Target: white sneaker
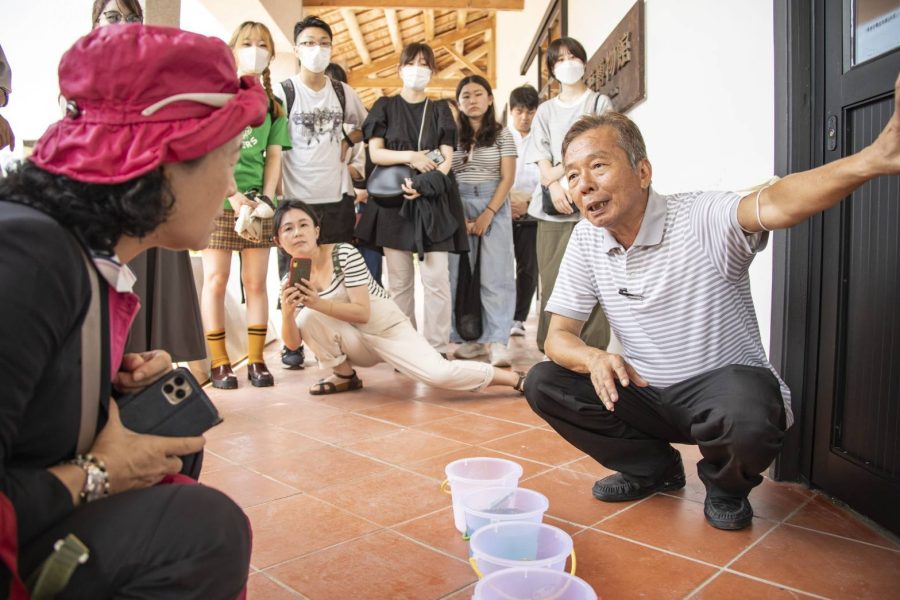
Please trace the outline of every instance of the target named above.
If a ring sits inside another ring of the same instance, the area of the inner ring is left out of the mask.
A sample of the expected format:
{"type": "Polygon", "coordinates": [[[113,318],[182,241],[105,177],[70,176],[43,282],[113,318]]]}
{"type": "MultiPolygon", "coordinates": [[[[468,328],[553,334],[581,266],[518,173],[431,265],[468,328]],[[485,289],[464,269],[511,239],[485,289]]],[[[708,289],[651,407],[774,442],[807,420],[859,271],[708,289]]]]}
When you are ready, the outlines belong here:
{"type": "Polygon", "coordinates": [[[490,347],[491,365],[498,367],[510,367],[511,363],[508,348],[504,345],[500,343],[491,343],[490,347]]]}
{"type": "Polygon", "coordinates": [[[487,354],[488,350],[484,344],[472,342],[467,342],[460,345],[453,353],[456,358],[467,359],[472,359],[487,354]]]}
{"type": "Polygon", "coordinates": [[[510,335],[520,337],[525,335],[525,327],[523,321],[513,321],[513,323],[510,331],[510,335]]]}

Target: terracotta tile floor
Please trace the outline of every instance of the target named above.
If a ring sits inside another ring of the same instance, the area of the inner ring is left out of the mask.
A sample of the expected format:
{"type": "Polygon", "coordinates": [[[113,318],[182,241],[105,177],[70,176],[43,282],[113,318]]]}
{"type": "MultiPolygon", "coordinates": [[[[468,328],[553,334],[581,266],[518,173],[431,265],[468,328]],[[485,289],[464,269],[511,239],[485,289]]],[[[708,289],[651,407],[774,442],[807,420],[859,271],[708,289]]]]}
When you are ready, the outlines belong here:
{"type": "MultiPolygon", "coordinates": [[[[210,432],[202,481],[226,492],[245,508],[255,531],[249,591],[250,599],[469,599],[476,580],[466,561],[467,545],[453,527],[450,498],[439,490],[444,464],[468,456],[508,456],[524,467],[522,485],[543,492],[551,501],[546,520],[574,535],[579,572],[605,600],[621,598],[900,598],[900,544],[817,493],[798,485],[766,481],[750,495],[757,515],[751,528],[741,532],[721,532],[706,526],[702,513],[703,489],[692,466],[700,456],[695,447],[680,447],[689,475],[686,489],[633,503],[603,504],[589,494],[594,480],[610,472],[564,442],[531,412],[523,398],[494,387],[479,395],[435,390],[409,380],[385,366],[361,370],[364,390],[332,397],[310,397],[306,389],[324,374],[312,363],[303,371],[281,371],[277,347],[269,346],[267,358],[277,380],[274,388],[254,389],[242,378],[239,391],[208,390],[226,422],[210,432]]],[[[540,359],[532,337],[512,339],[514,368],[525,368],[540,359]]]]}

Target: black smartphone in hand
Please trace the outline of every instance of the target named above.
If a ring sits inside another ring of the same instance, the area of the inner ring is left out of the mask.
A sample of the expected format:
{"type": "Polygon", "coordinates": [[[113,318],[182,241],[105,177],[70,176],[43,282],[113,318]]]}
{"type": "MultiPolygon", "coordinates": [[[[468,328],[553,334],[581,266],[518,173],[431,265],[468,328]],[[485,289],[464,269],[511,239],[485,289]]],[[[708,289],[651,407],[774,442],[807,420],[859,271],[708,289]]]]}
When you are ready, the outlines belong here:
{"type": "Polygon", "coordinates": [[[161,378],[140,392],[122,397],[117,402],[123,426],[135,432],[171,437],[189,437],[201,435],[209,429],[223,421],[215,407],[189,370],[179,367],[161,378]]]}
{"type": "Polygon", "coordinates": [[[311,258],[293,258],[292,256],[290,263],[290,270],[289,283],[292,288],[296,283],[300,283],[302,279],[309,280],[311,273],[311,258]]]}

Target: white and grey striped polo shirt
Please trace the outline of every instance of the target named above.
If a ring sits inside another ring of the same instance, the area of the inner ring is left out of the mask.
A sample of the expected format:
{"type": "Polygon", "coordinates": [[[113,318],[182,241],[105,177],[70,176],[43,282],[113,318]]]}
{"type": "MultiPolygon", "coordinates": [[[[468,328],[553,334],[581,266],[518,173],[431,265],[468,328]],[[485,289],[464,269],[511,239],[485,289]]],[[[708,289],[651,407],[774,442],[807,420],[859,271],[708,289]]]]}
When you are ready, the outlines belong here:
{"type": "Polygon", "coordinates": [[[766,246],[768,234],[745,235],[737,221],[737,206],[741,197],[733,192],[696,192],[662,196],[651,190],[645,215],[634,244],[626,251],[607,230],[584,220],[574,228],[546,311],[585,322],[598,301],[623,347],[626,360],[653,386],[664,387],[731,363],[768,368],[780,381],[788,425],[794,421],[790,408],[790,391],[765,356],[751,295],[748,270],[753,257],[766,246]]]}

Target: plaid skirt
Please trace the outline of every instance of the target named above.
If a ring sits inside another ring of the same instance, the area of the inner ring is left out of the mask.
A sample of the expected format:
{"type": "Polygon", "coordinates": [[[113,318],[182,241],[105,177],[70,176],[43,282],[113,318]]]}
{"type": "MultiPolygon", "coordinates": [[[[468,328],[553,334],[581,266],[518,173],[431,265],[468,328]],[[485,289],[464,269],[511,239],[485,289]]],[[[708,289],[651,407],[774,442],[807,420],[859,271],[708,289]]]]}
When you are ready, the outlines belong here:
{"type": "Polygon", "coordinates": [[[211,237],[208,249],[233,251],[240,251],[244,249],[264,249],[273,247],[273,219],[265,219],[263,225],[263,233],[262,242],[254,243],[239,236],[234,229],[236,217],[234,210],[225,210],[222,215],[216,217],[215,222],[216,228],[211,237]]]}

